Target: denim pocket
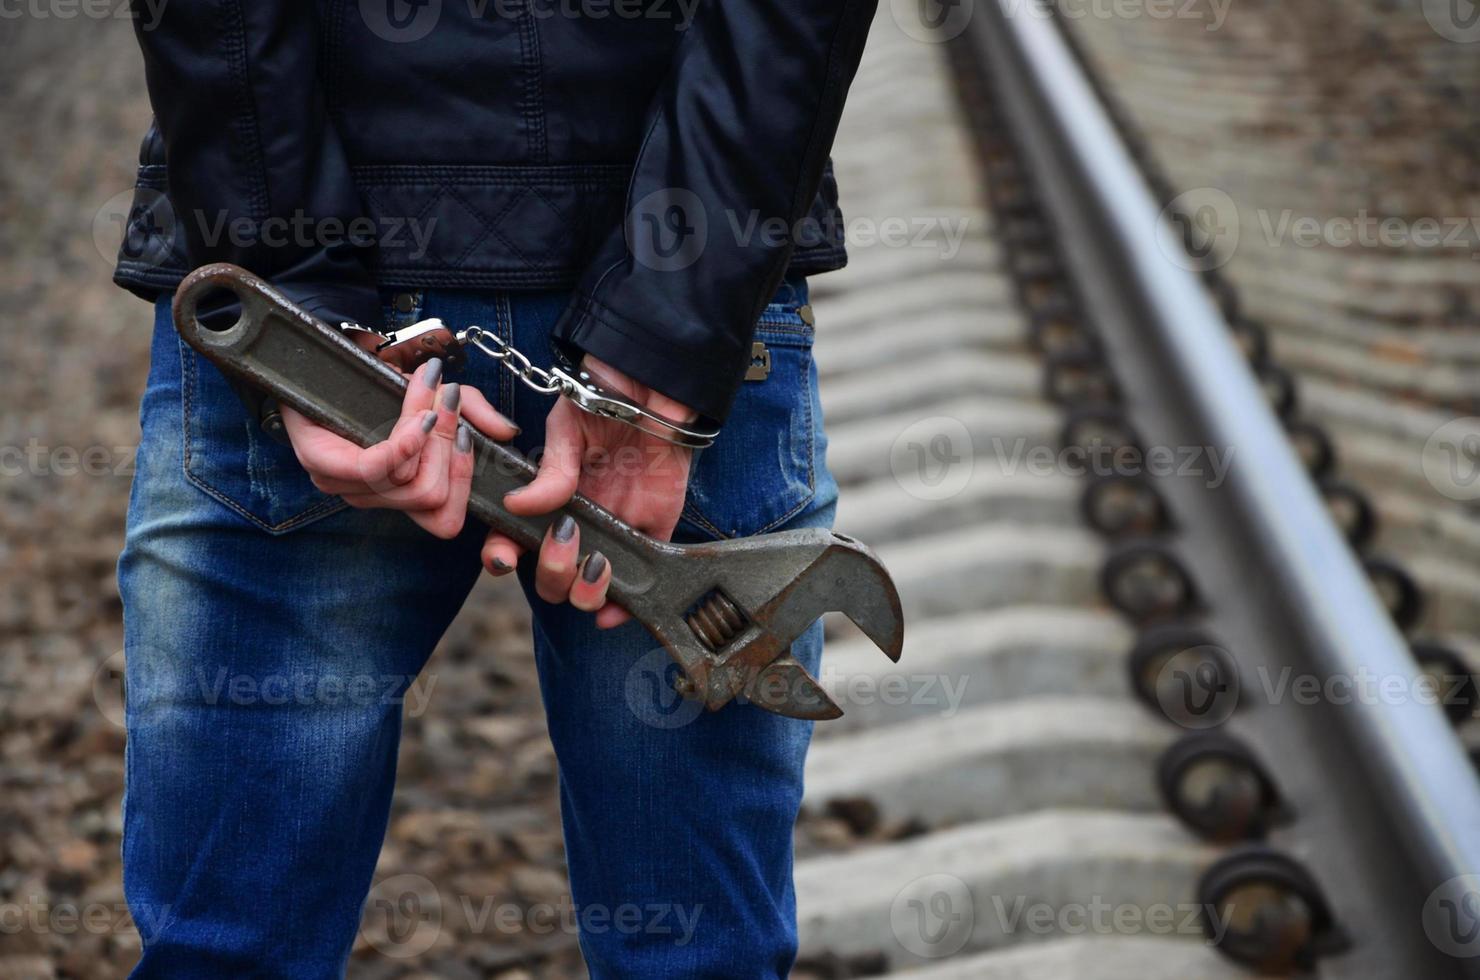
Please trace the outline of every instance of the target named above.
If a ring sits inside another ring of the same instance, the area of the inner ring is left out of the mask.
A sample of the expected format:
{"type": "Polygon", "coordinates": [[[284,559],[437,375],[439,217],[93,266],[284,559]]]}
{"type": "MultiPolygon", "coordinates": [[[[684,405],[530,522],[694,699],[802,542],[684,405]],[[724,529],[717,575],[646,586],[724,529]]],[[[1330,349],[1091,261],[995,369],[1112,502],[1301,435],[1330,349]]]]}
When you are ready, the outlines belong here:
{"type": "Polygon", "coordinates": [[[804,301],[805,291],[783,288],[782,293],[790,298],[770,304],[758,322],[755,339],[765,344],[770,356],[770,373],[764,380],[743,382],[730,415],[714,444],[696,454],[682,519],[711,537],[741,537],[773,530],[801,512],[814,497],[817,479],[814,458],[817,420],[814,411],[813,328],[802,319],[797,294],[804,301]]]}
{"type": "Polygon", "coordinates": [[[184,434],[183,469],[189,482],[258,527],[274,534],[286,533],[346,507],[344,500],[319,492],[289,446],[278,442],[264,432],[218,369],[181,341],[181,391],[184,434]]]}

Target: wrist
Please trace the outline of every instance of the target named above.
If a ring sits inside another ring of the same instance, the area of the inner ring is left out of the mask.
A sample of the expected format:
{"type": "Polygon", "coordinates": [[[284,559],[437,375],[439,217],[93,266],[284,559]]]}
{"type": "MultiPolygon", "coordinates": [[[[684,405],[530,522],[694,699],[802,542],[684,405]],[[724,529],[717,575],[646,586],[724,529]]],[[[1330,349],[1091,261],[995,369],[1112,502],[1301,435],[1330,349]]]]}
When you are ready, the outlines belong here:
{"type": "Polygon", "coordinates": [[[580,367],[589,373],[600,383],[636,401],[649,411],[678,423],[687,424],[694,422],[700,416],[696,410],[656,390],[635,381],[616,368],[587,353],[581,360],[580,367]]]}

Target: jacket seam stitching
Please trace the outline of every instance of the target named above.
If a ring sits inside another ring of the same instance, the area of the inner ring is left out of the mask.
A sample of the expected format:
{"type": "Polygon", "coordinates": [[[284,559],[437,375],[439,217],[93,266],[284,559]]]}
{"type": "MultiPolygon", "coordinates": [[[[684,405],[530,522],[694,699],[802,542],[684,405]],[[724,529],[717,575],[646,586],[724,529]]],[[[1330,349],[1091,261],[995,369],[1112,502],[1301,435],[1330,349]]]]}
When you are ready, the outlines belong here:
{"type": "Polygon", "coordinates": [[[323,21],[324,41],[324,61],[321,80],[325,97],[325,109],[331,120],[338,118],[339,102],[339,92],[337,84],[340,78],[339,67],[342,59],[343,43],[343,27],[342,20],[345,10],[343,0],[329,0],[323,21]]]}
{"type": "Polygon", "coordinates": [[[260,219],[269,214],[271,207],[264,162],[261,151],[260,127],[257,115],[256,103],[251,86],[245,28],[245,15],[240,0],[234,0],[222,7],[222,13],[230,18],[231,22],[224,33],[227,43],[227,59],[237,83],[236,99],[241,115],[235,124],[243,143],[243,149],[249,160],[250,187],[249,192],[254,210],[253,217],[260,219]]]}
{"type": "Polygon", "coordinates": [[[791,197],[790,212],[796,214],[802,193],[802,182],[809,168],[807,164],[816,156],[818,149],[818,133],[825,104],[836,89],[839,75],[838,64],[838,48],[850,16],[857,4],[857,0],[845,0],[845,6],[839,17],[840,23],[829,44],[823,89],[819,96],[818,111],[814,113],[804,155],[802,173],[798,175],[791,197]]]}
{"type": "Polygon", "coordinates": [[[518,179],[526,183],[541,183],[553,186],[569,186],[577,182],[565,178],[575,176],[599,185],[615,186],[624,184],[629,175],[629,166],[621,164],[582,163],[500,164],[372,164],[352,164],[350,173],[358,181],[370,184],[401,184],[451,180],[472,183],[468,178],[480,178],[484,180],[518,179]]]}
{"type": "Polygon", "coordinates": [[[521,38],[521,53],[524,64],[524,102],[523,113],[528,130],[530,154],[536,159],[542,161],[548,159],[548,148],[544,124],[545,116],[541,50],[537,26],[529,1],[525,0],[519,22],[521,38]]]}
{"type": "MultiPolygon", "coordinates": [[[[442,185],[441,190],[450,197],[457,201],[475,217],[482,229],[482,234],[475,237],[463,251],[451,262],[454,268],[458,267],[492,234],[496,234],[496,217],[492,223],[460,194],[450,186],[442,185]]],[[[422,213],[418,220],[425,215],[426,209],[422,213]]]]}
{"type": "MultiPolygon", "coordinates": [[[[454,267],[445,262],[413,264],[399,264],[381,261],[376,263],[373,270],[386,287],[415,287],[426,286],[459,287],[486,286],[498,288],[569,288],[585,270],[579,265],[532,265],[527,268],[482,269],[454,267]]],[[[151,264],[129,259],[120,259],[115,263],[113,280],[121,284],[130,283],[146,287],[173,288],[190,272],[187,266],[172,264],[151,264]]],[[[816,270],[820,265],[830,269],[842,266],[831,264],[847,255],[842,249],[831,248],[824,250],[794,252],[790,268],[816,270]]]]}

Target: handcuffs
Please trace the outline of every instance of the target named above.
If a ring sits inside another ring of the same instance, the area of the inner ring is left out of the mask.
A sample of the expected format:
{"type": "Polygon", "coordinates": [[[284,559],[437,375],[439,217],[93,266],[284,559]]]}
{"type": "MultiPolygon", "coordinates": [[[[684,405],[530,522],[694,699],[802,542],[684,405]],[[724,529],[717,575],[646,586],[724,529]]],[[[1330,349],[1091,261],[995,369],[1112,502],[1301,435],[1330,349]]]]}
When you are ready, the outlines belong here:
{"type": "Polygon", "coordinates": [[[720,430],[700,428],[654,413],[604,384],[590,372],[561,359],[548,370],[535,366],[526,355],[494,334],[476,325],[454,332],[438,318],[430,318],[393,331],[376,331],[351,322],[340,323],[340,329],[360,346],[408,375],[423,361],[438,356],[454,366],[462,361],[469,345],[497,361],[530,389],[545,394],[566,397],[584,412],[623,423],[679,447],[698,449],[710,446],[720,430]]]}

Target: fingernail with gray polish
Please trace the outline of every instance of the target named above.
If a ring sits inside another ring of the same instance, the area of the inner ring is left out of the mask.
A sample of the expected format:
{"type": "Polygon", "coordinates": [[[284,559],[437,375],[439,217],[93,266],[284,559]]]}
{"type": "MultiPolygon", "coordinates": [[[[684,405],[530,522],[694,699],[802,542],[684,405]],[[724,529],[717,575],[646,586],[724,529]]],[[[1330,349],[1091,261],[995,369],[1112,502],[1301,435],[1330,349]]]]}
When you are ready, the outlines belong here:
{"type": "Polygon", "coordinates": [[[568,542],[572,537],[576,529],[576,524],[573,518],[568,515],[563,515],[555,524],[553,532],[553,537],[555,541],[562,543],[568,542]]]}
{"type": "Polygon", "coordinates": [[[468,426],[464,423],[459,425],[456,433],[455,442],[455,447],[458,452],[463,453],[470,453],[472,448],[471,432],[468,426]]]}
{"type": "Polygon", "coordinates": [[[437,413],[434,411],[427,411],[424,416],[421,425],[421,429],[423,433],[429,433],[434,427],[437,421],[437,413]]]}
{"type": "Polygon", "coordinates": [[[498,573],[506,573],[512,570],[512,566],[498,556],[494,556],[490,561],[490,565],[493,570],[498,573]]]}
{"type": "Polygon", "coordinates": [[[460,385],[455,383],[444,386],[443,405],[448,411],[456,411],[460,402],[460,385]]]}
{"type": "Polygon", "coordinates": [[[426,363],[426,367],[422,377],[423,383],[430,389],[436,389],[442,373],[444,364],[442,358],[433,358],[426,363]]]}
{"type": "Polygon", "coordinates": [[[594,552],[587,558],[581,575],[585,581],[593,584],[599,580],[607,565],[607,559],[599,552],[594,552]]]}

